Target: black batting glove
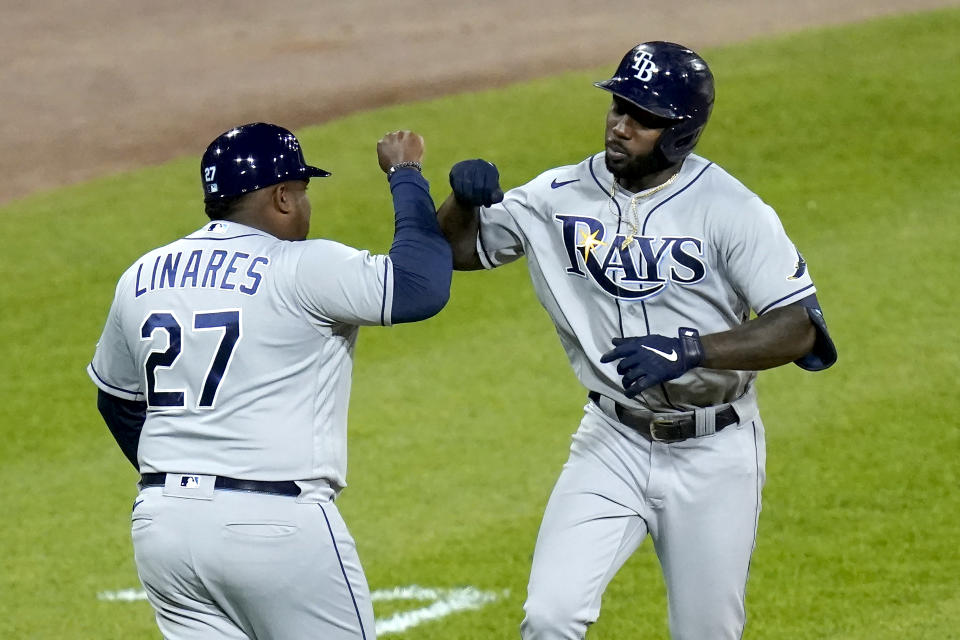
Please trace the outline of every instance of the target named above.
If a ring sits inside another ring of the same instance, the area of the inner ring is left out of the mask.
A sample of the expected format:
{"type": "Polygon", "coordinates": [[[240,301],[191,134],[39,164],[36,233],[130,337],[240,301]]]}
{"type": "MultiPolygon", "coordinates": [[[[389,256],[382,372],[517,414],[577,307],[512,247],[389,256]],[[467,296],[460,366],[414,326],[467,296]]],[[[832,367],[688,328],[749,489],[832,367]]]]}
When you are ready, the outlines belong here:
{"type": "Polygon", "coordinates": [[[681,376],[686,372],[700,365],[704,358],[703,348],[697,329],[679,328],[677,339],[655,334],[641,337],[613,338],[614,349],[610,350],[601,357],[602,364],[620,360],[616,370],[622,377],[622,383],[627,396],[632,397],[649,388],[681,376]]]}
{"type": "Polygon", "coordinates": [[[469,207],[488,206],[503,201],[503,193],[499,185],[499,173],[495,165],[482,159],[473,159],[459,162],[453,166],[449,174],[450,184],[456,199],[460,204],[469,207]]]}

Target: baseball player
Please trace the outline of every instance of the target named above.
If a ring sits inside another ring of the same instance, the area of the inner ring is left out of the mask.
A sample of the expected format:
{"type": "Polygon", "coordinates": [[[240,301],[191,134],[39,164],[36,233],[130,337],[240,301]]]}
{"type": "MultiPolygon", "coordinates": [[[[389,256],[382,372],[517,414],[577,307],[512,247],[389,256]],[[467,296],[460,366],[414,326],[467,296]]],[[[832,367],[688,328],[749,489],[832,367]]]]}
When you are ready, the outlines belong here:
{"type": "Polygon", "coordinates": [[[502,195],[495,166],[479,159],[457,163],[449,174],[453,193],[440,208],[441,227],[453,246],[455,269],[495,268],[525,256],[536,293],[552,319],[575,373],[588,391],[588,400],[566,462],[548,501],[535,548],[521,633],[526,640],[581,638],[598,616],[602,594],[616,572],[649,534],[661,565],[668,594],[670,631],[674,640],[739,639],[745,623],[744,597],[764,481],[764,431],[755,398],[756,371],[794,362],[808,370],[825,369],[837,359],[806,263],[787,236],[774,210],[720,167],[692,152],[709,118],[714,98],[713,76],[703,58],[687,48],[668,42],[647,42],[629,50],[611,79],[595,84],[613,95],[606,118],[605,150],[574,165],[553,169],[502,195]]]}
{"type": "Polygon", "coordinates": [[[312,211],[306,192],[311,179],[331,175],[306,163],[296,136],[274,124],[254,123],[237,127],[217,137],[205,151],[200,166],[208,222],[190,235],[145,254],[123,274],[88,373],[99,389],[97,405],[125,454],[141,472],[140,491],[132,512],[132,534],[137,568],[163,635],[167,640],[324,638],[338,640],[368,640],[375,637],[372,603],[353,540],[333,501],[346,484],[346,426],[354,348],[359,326],[421,321],[439,312],[448,299],[452,265],[450,249],[438,227],[428,184],[420,173],[424,139],[410,131],[387,134],[377,145],[379,165],[388,174],[397,221],[390,255],[374,255],[328,240],[306,240],[312,211]]]}

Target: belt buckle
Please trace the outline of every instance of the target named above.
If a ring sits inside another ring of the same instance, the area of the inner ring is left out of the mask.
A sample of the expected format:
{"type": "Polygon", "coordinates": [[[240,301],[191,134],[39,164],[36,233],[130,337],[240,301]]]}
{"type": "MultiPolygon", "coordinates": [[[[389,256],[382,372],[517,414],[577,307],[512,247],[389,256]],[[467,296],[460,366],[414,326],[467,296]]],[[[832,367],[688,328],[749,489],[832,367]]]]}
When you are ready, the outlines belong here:
{"type": "Polygon", "coordinates": [[[677,437],[680,433],[680,424],[683,418],[679,416],[661,416],[654,416],[650,424],[650,432],[651,438],[655,441],[663,443],[669,443],[678,442],[685,439],[682,437],[677,437]]]}

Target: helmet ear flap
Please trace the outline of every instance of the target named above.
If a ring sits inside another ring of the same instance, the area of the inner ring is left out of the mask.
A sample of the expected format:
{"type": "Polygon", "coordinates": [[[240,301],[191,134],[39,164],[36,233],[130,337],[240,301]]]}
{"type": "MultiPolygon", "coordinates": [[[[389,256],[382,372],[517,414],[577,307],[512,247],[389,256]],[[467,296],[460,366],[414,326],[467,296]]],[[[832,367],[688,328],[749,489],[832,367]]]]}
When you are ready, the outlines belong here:
{"type": "Polygon", "coordinates": [[[693,120],[688,120],[670,127],[665,131],[658,142],[658,147],[661,153],[668,162],[673,163],[679,162],[692,152],[698,141],[707,122],[699,123],[693,120]]]}

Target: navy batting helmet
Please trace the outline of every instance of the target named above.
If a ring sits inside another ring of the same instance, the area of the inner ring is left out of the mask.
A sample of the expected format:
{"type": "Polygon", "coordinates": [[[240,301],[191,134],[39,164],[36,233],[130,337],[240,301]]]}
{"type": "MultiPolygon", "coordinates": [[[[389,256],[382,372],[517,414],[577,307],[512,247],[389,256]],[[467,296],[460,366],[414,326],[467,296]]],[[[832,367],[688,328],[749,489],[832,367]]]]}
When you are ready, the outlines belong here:
{"type": "Polygon", "coordinates": [[[220,135],[208,146],[201,160],[201,175],[205,203],[246,193],[282,182],[330,176],[329,172],[306,164],[299,142],[292,132],[277,125],[265,123],[252,123],[236,127],[220,135]]]}
{"type": "Polygon", "coordinates": [[[595,85],[657,116],[674,122],[663,133],[658,143],[659,150],[670,163],[679,162],[692,151],[708,121],[714,100],[714,81],[708,65],[697,53],[681,45],[662,41],[640,43],[625,55],[613,77],[595,85]]]}

